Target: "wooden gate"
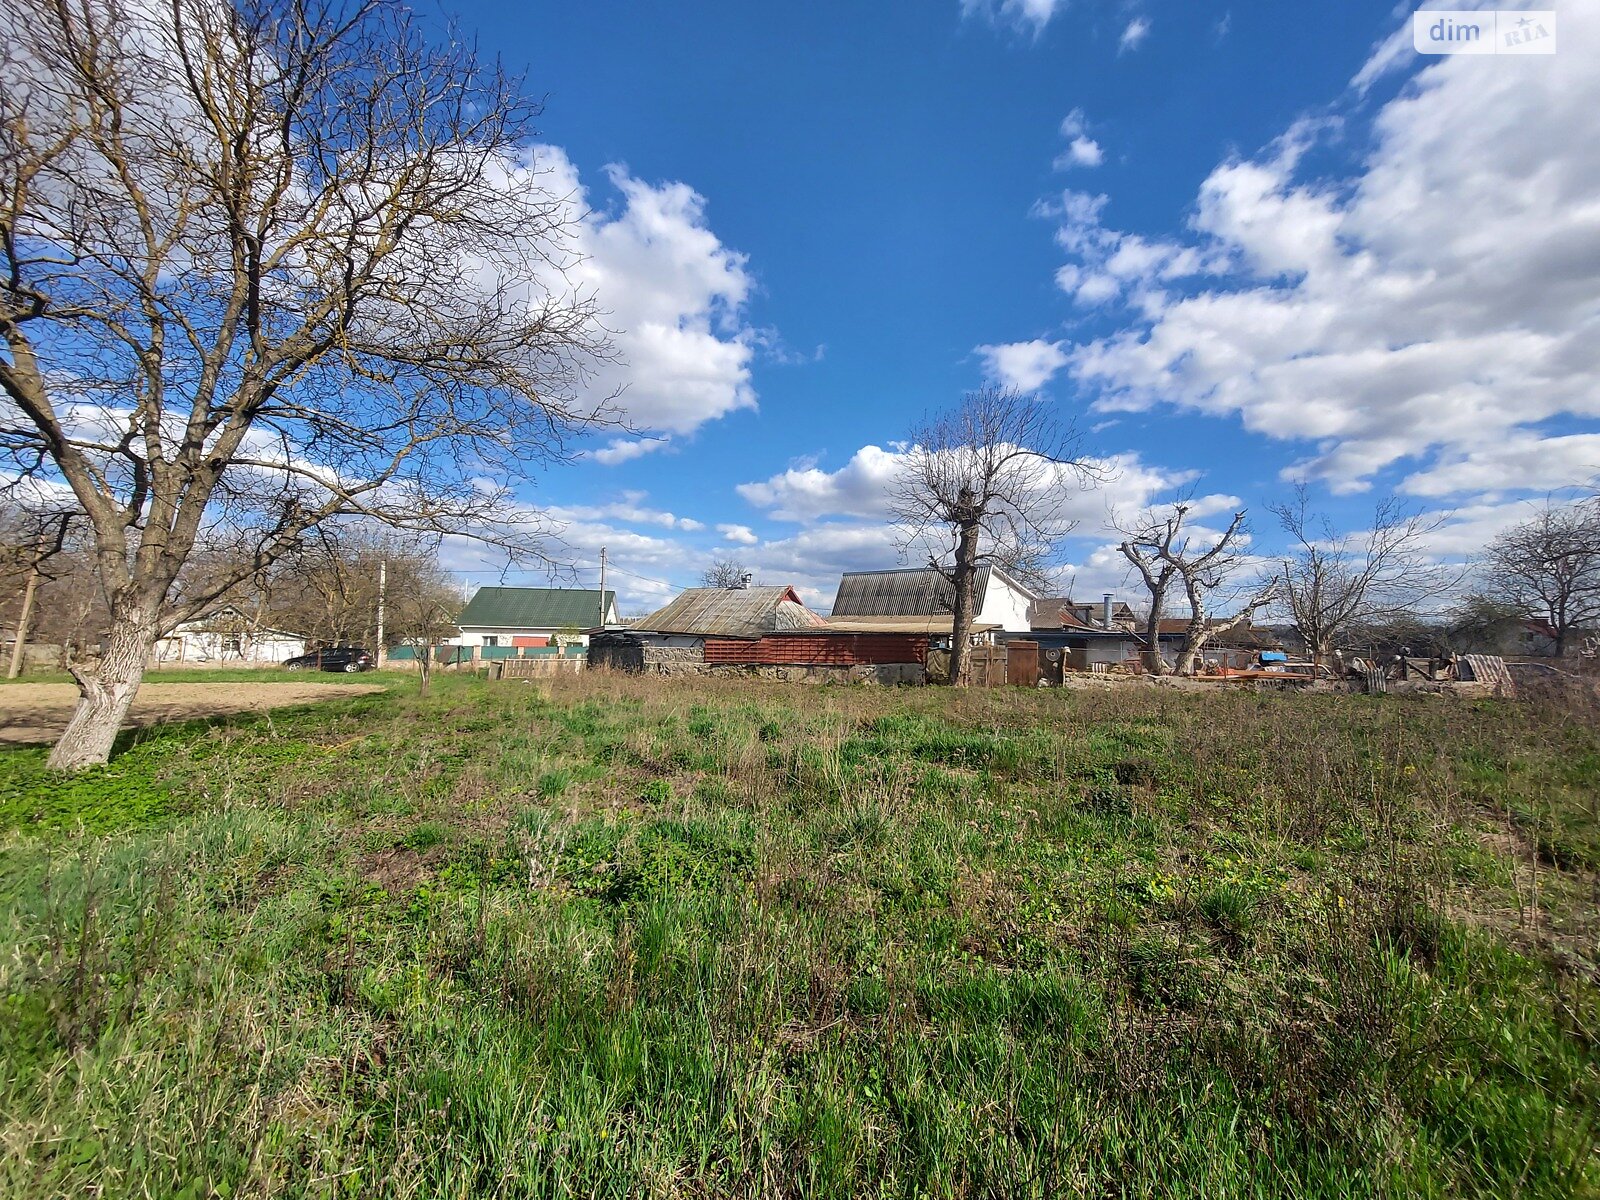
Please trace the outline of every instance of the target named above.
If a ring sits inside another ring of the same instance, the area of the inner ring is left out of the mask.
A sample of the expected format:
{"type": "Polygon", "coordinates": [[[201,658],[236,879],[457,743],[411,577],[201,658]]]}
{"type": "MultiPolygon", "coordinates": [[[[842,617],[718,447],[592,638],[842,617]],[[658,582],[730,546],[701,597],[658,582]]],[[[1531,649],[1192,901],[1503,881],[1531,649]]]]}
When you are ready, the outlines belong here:
{"type": "Polygon", "coordinates": [[[1039,647],[1037,642],[1026,640],[1015,640],[1007,643],[1007,683],[1012,686],[1025,687],[1036,687],[1039,679],[1039,647]]]}
{"type": "Polygon", "coordinates": [[[979,646],[971,649],[967,654],[965,678],[969,686],[980,687],[997,687],[1006,685],[1008,672],[1007,651],[1005,647],[979,646]]]}

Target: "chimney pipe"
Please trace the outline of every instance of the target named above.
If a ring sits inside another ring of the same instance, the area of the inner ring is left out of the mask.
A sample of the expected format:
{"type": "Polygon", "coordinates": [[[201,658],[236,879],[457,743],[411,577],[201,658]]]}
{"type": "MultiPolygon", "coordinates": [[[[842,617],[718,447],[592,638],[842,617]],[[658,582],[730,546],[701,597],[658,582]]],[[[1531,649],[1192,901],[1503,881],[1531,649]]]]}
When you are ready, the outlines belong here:
{"type": "Polygon", "coordinates": [[[1104,593],[1103,598],[1102,624],[1105,629],[1111,630],[1113,626],[1114,593],[1104,593]]]}

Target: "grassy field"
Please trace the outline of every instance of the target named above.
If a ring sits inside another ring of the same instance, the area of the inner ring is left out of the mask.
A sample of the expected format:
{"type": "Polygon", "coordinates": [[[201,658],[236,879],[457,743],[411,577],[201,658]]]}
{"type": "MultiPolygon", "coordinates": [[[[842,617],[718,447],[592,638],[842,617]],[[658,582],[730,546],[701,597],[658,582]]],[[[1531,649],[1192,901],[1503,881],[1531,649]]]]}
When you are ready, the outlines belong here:
{"type": "Polygon", "coordinates": [[[0,1194],[43,1196],[1572,1196],[1600,1194],[1600,721],[1558,706],[1418,697],[1190,695],[1167,691],[950,693],[589,677],[532,686],[443,677],[425,699],[398,676],[387,694],[130,735],[112,766],[62,784],[44,775],[42,749],[0,752],[0,1194]]]}

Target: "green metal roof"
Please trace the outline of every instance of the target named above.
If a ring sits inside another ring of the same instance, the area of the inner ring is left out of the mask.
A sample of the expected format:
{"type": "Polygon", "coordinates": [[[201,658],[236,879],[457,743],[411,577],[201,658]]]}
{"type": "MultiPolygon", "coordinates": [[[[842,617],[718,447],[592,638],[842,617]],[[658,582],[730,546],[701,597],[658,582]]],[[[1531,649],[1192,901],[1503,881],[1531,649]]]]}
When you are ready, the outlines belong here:
{"type": "MultiPolygon", "coordinates": [[[[457,626],[511,629],[558,629],[568,626],[591,628],[601,623],[601,595],[598,589],[564,589],[505,587],[480,587],[456,619],[457,626]]],[[[615,592],[609,589],[604,593],[608,615],[615,600],[615,592]]]]}

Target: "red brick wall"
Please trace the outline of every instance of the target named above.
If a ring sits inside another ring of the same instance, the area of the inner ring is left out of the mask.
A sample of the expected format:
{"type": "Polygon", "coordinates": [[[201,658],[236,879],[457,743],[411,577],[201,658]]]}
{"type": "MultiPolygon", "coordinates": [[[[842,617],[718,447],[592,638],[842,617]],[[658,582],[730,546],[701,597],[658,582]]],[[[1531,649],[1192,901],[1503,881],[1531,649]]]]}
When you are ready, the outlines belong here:
{"type": "Polygon", "coordinates": [[[707,663],[735,664],[812,665],[844,666],[925,662],[929,639],[923,635],[883,634],[783,635],[767,635],[755,641],[707,638],[704,643],[704,656],[707,663]]]}

